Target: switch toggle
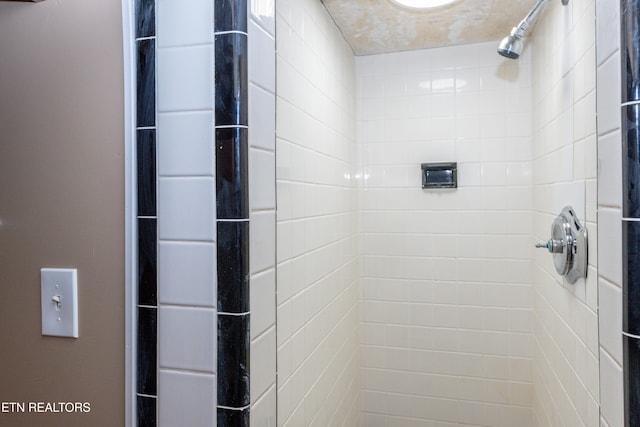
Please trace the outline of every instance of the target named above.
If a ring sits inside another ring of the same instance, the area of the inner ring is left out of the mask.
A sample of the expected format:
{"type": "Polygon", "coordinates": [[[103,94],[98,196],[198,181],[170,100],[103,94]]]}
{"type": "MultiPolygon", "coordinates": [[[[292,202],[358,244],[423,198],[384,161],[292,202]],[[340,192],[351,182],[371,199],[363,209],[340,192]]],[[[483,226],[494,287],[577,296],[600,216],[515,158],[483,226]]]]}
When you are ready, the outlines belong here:
{"type": "Polygon", "coordinates": [[[61,269],[43,268],[41,271],[41,297],[42,319],[42,335],[45,335],[78,338],[77,282],[77,269],[61,269]]]}

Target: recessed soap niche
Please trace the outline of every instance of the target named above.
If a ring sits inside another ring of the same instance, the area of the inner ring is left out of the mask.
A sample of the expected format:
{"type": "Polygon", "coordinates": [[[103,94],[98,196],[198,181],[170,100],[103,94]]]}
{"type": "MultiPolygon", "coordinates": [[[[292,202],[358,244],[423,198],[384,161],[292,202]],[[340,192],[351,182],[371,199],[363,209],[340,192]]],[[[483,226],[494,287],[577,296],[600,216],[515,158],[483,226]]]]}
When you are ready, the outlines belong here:
{"type": "Polygon", "coordinates": [[[425,163],[421,164],[422,174],[422,189],[438,189],[457,188],[457,162],[446,162],[444,163],[425,163]]]}

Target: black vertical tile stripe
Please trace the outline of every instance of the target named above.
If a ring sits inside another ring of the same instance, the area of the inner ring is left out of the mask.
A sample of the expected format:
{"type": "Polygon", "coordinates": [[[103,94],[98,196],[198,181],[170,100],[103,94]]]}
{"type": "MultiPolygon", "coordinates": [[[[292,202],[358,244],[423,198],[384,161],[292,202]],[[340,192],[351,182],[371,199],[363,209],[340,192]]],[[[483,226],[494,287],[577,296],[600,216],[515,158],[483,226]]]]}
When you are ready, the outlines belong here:
{"type": "Polygon", "coordinates": [[[238,31],[247,32],[247,0],[215,0],[215,10],[214,31],[216,32],[229,31],[238,31]]]}
{"type": "Polygon", "coordinates": [[[623,253],[623,330],[628,333],[635,335],[640,335],[640,222],[630,221],[623,221],[622,229],[623,253]]]}
{"type": "Polygon", "coordinates": [[[229,33],[215,36],[215,120],[216,126],[233,125],[247,125],[248,117],[248,97],[247,34],[229,33]]]}
{"type": "MultiPolygon", "coordinates": [[[[640,106],[636,105],[622,106],[621,122],[622,126],[622,145],[623,217],[628,218],[640,218],[640,106]]],[[[621,0],[621,99],[622,103],[640,100],[640,0],[621,0]]],[[[624,220],[622,226],[623,258],[623,330],[636,336],[640,332],[640,223],[624,220]]],[[[624,336],[623,341],[624,410],[625,426],[640,426],[640,340],[624,336]]]]}
{"type": "Polygon", "coordinates": [[[138,396],[137,399],[137,427],[156,427],[156,411],[157,399],[152,397],[138,396]]]}
{"type": "Polygon", "coordinates": [[[636,101],[640,100],[640,35],[639,31],[640,27],[640,3],[636,0],[621,0],[621,15],[622,19],[621,46],[622,74],[622,102],[636,101]]]}
{"type": "Polygon", "coordinates": [[[237,316],[218,314],[218,379],[217,393],[219,406],[238,408],[244,407],[250,404],[249,375],[249,356],[250,352],[249,315],[237,316]]]}
{"type": "Polygon", "coordinates": [[[226,408],[218,408],[216,424],[220,427],[249,426],[249,410],[239,411],[250,404],[249,382],[250,319],[249,310],[249,233],[248,141],[248,83],[247,0],[216,0],[214,27],[215,33],[230,32],[215,35],[215,98],[216,150],[217,269],[218,347],[217,404],[226,408]]]}
{"type": "Polygon", "coordinates": [[[640,106],[639,104],[622,107],[622,136],[623,163],[623,216],[627,218],[640,218],[640,106]]]}
{"type": "Polygon", "coordinates": [[[138,216],[156,216],[156,131],[152,129],[137,130],[137,178],[138,210],[138,216]]]}
{"type": "Polygon", "coordinates": [[[250,278],[249,255],[249,222],[226,222],[218,221],[217,226],[217,262],[218,268],[217,272],[218,294],[217,308],[220,312],[229,313],[245,313],[249,311],[249,288],[250,278]]]}
{"type": "Polygon", "coordinates": [[[155,86],[156,73],[155,66],[155,40],[150,39],[136,41],[136,45],[137,67],[136,65],[137,81],[137,92],[136,96],[137,102],[137,127],[151,127],[155,126],[155,107],[156,103],[155,86]]]}
{"type": "Polygon", "coordinates": [[[625,374],[624,385],[625,407],[625,426],[633,427],[640,426],[640,340],[625,336],[623,345],[625,374]]]}
{"type": "Polygon", "coordinates": [[[248,170],[248,130],[244,128],[225,128],[216,130],[216,202],[218,219],[247,219],[249,215],[248,170]]]}
{"type": "MultiPolygon", "coordinates": [[[[156,127],[156,89],[155,40],[148,38],[156,36],[155,0],[135,0],[135,38],[147,38],[136,42],[136,128],[156,127]]],[[[157,399],[153,397],[157,395],[157,308],[138,307],[137,344],[137,393],[149,396],[138,396],[136,405],[137,415],[137,426],[142,427],[157,427],[157,399]]],[[[137,179],[137,217],[155,217],[157,213],[156,151],[157,147],[155,129],[138,129],[136,133],[137,179]]],[[[153,218],[139,218],[137,223],[138,227],[138,305],[157,306],[157,220],[153,218]]]]}
{"type": "Polygon", "coordinates": [[[155,36],[155,0],[135,0],[135,10],[136,22],[135,37],[137,38],[150,37],[155,36]]]}
{"type": "Polygon", "coordinates": [[[250,427],[250,413],[249,409],[239,411],[223,408],[217,408],[217,427],[250,427]]]}
{"type": "Polygon", "coordinates": [[[142,218],[138,220],[138,304],[141,305],[153,306],[157,305],[157,220],[154,218],[142,218]]]}
{"type": "Polygon", "coordinates": [[[157,359],[157,308],[152,308],[138,307],[137,361],[137,392],[141,394],[152,395],[157,395],[157,375],[156,371],[157,359]]]}

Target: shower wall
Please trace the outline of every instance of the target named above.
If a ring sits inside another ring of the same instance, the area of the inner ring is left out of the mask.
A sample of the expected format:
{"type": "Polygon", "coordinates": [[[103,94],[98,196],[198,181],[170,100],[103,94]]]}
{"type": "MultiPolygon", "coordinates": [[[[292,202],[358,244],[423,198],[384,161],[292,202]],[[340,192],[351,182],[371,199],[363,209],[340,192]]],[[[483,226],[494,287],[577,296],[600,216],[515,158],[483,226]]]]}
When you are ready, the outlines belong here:
{"type": "Polygon", "coordinates": [[[536,351],[534,374],[536,426],[563,425],[590,426],[599,424],[598,334],[597,245],[596,213],[597,209],[596,98],[595,85],[595,1],[571,1],[567,7],[558,2],[550,3],[531,40],[533,115],[533,215],[534,237],[538,243],[550,238],[550,225],[565,205],[571,205],[589,232],[589,258],[588,277],[570,285],[556,273],[551,255],[545,250],[535,250],[533,275],[536,351]]]}
{"type": "Polygon", "coordinates": [[[278,426],[356,426],[360,412],[359,399],[358,286],[355,85],[354,59],[350,48],[320,2],[316,0],[278,0],[277,5],[277,167],[277,310],[278,426]]]}
{"type": "Polygon", "coordinates": [[[623,201],[622,178],[622,159],[621,104],[622,100],[621,69],[624,65],[624,51],[621,47],[621,5],[627,2],[596,0],[597,24],[596,28],[597,84],[598,178],[598,258],[600,370],[600,387],[601,425],[613,427],[623,426],[625,422],[625,399],[623,373],[623,292],[622,209],[623,201]]]}
{"type": "Polygon", "coordinates": [[[533,425],[533,328],[531,274],[531,152],[530,58],[526,53],[519,62],[505,61],[495,53],[495,42],[454,47],[361,57],[356,59],[358,82],[358,131],[364,180],[361,204],[362,304],[362,376],[365,426],[423,425],[430,421],[445,426],[463,424],[524,427],[533,425]],[[420,163],[458,161],[458,188],[454,190],[422,190],[420,163]]]}

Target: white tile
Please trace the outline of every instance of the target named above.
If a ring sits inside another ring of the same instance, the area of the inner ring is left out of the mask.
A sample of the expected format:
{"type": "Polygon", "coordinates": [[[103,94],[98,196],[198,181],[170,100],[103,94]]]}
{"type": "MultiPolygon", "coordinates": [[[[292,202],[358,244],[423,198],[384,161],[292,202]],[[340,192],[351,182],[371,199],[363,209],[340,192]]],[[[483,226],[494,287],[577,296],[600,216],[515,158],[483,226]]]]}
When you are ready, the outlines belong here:
{"type": "Polygon", "coordinates": [[[599,283],[599,322],[600,344],[617,362],[618,364],[622,365],[622,309],[623,304],[622,293],[622,289],[612,284],[604,279],[600,278],[599,283]]]}
{"type": "Polygon", "coordinates": [[[213,241],[215,229],[215,186],[213,178],[159,178],[158,200],[159,206],[158,212],[159,232],[159,240],[186,240],[213,241]]]}
{"type": "Polygon", "coordinates": [[[259,212],[251,214],[250,253],[250,263],[251,265],[250,272],[257,273],[275,266],[275,212],[259,212]]]}
{"type": "Polygon", "coordinates": [[[602,65],[597,68],[597,114],[598,131],[601,135],[616,129],[620,129],[620,124],[621,114],[620,110],[621,98],[620,90],[621,86],[620,57],[619,52],[612,56],[602,65]]]}
{"type": "Polygon", "coordinates": [[[597,45],[598,65],[602,64],[602,62],[620,48],[620,6],[619,2],[612,2],[608,0],[596,0],[596,23],[597,45]]]}
{"type": "Polygon", "coordinates": [[[600,136],[598,140],[598,204],[611,207],[622,207],[622,171],[621,136],[619,130],[604,136],[600,136]]]}
{"type": "Polygon", "coordinates": [[[260,210],[275,209],[276,205],[275,176],[276,176],[275,153],[253,148],[249,149],[249,182],[250,204],[251,210],[260,210]]]}
{"type": "Polygon", "coordinates": [[[159,310],[159,367],[164,368],[172,368],[214,373],[216,369],[216,346],[217,326],[215,310],[211,309],[204,309],[161,306],[159,310]]]}
{"type": "Polygon", "coordinates": [[[216,376],[210,375],[171,371],[161,369],[159,374],[158,397],[158,421],[160,427],[172,427],[184,425],[198,427],[213,426],[216,422],[216,404],[217,398],[216,387],[216,376]]]}
{"type": "Polygon", "coordinates": [[[256,340],[252,341],[251,346],[250,358],[251,368],[250,386],[252,402],[261,396],[270,388],[275,385],[276,377],[276,335],[275,326],[256,340]]]}
{"type": "MultiPolygon", "coordinates": [[[[278,226],[279,238],[288,238],[290,247],[280,253],[288,263],[285,293],[277,314],[282,318],[278,326],[279,366],[278,419],[284,425],[357,425],[360,401],[355,397],[359,386],[357,355],[358,351],[357,323],[358,278],[356,227],[358,194],[352,177],[357,156],[355,126],[356,108],[355,104],[354,59],[352,52],[320,2],[279,2],[278,23],[278,117],[278,175],[289,188],[285,209],[286,226],[278,226]],[[279,149],[281,140],[291,147],[286,153],[279,149]]],[[[268,268],[274,262],[272,225],[276,218],[260,220],[257,215],[269,212],[252,212],[252,271],[268,268]]],[[[384,131],[384,122],[366,128],[381,140],[384,131]]],[[[371,113],[384,116],[384,104],[372,105],[371,113]]],[[[273,55],[272,48],[263,49],[256,46],[266,56],[273,55]]],[[[249,66],[261,66],[270,60],[254,62],[249,66]]],[[[250,35],[251,43],[258,44],[263,41],[250,35]]],[[[285,274],[282,268],[278,272],[280,282],[285,274]]]]}
{"type": "Polygon", "coordinates": [[[158,246],[158,276],[159,298],[161,304],[189,305],[214,307],[216,303],[216,249],[214,244],[210,243],[176,242],[161,241],[158,246]]]}
{"type": "Polygon", "coordinates": [[[213,3],[209,0],[158,0],[157,5],[157,39],[159,48],[213,43],[213,3]]]}
{"type": "Polygon", "coordinates": [[[483,163],[481,167],[481,182],[483,186],[505,186],[507,183],[507,168],[505,163],[499,162],[494,163],[483,163]]]}
{"type": "Polygon", "coordinates": [[[597,257],[599,274],[617,286],[621,286],[622,282],[622,251],[621,232],[622,228],[621,217],[621,211],[614,209],[600,209],[598,213],[598,253],[597,257]]]}
{"type": "Polygon", "coordinates": [[[157,107],[159,112],[175,111],[208,110],[213,109],[214,75],[213,67],[214,61],[212,44],[193,47],[167,48],[157,48],[157,71],[158,75],[157,90],[157,107]]]}
{"type": "Polygon", "coordinates": [[[586,217],[585,203],[586,196],[585,185],[584,181],[576,181],[574,182],[558,183],[553,186],[553,201],[552,211],[554,215],[560,214],[564,207],[571,206],[579,220],[584,224],[584,220],[586,217]]]}
{"type": "Polygon", "coordinates": [[[267,391],[261,398],[252,405],[250,415],[252,425],[264,427],[276,427],[276,425],[277,390],[275,386],[267,391]]]}
{"type": "Polygon", "coordinates": [[[258,336],[271,327],[275,325],[276,317],[275,309],[276,307],[275,299],[276,293],[276,281],[275,270],[273,269],[251,277],[250,290],[251,312],[251,335],[252,339],[258,336]]]}
{"type": "Polygon", "coordinates": [[[251,125],[251,130],[249,134],[249,143],[251,147],[257,147],[271,151],[275,151],[275,133],[276,103],[274,94],[267,91],[253,84],[249,84],[249,122],[251,125]]]}
{"type": "Polygon", "coordinates": [[[623,373],[622,369],[605,351],[600,351],[600,385],[601,407],[602,415],[610,427],[620,427],[624,426],[624,404],[623,373]]]}
{"type": "Polygon", "coordinates": [[[158,175],[163,176],[213,176],[215,170],[214,135],[213,131],[214,125],[214,119],[212,110],[207,112],[179,113],[163,113],[158,115],[158,175]]]}
{"type": "Polygon", "coordinates": [[[250,8],[251,14],[259,23],[271,36],[275,36],[275,0],[250,0],[250,8]]]}
{"type": "Polygon", "coordinates": [[[249,80],[263,88],[271,92],[275,92],[275,84],[276,80],[275,73],[275,41],[272,37],[253,22],[249,22],[248,30],[249,44],[248,48],[249,68],[249,80]]]}
{"type": "Polygon", "coordinates": [[[481,163],[458,163],[458,185],[461,187],[475,186],[479,186],[481,183],[482,172],[481,163]]]}

